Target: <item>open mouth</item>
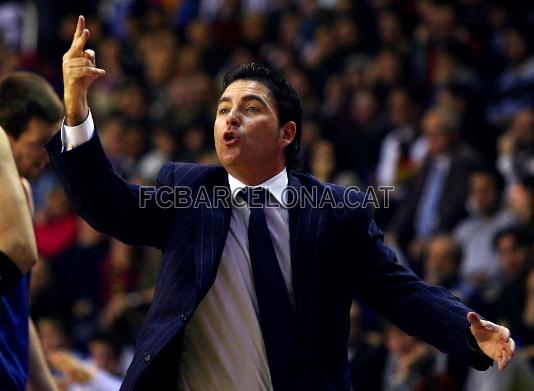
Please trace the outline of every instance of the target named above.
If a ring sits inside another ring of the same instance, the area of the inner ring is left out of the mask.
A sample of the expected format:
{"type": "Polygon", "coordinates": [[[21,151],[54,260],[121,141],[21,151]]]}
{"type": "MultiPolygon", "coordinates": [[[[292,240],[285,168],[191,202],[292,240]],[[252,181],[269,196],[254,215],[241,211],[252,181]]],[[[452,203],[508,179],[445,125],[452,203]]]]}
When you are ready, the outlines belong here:
{"type": "Polygon", "coordinates": [[[230,145],[234,144],[239,141],[239,136],[238,136],[236,131],[234,130],[228,130],[224,132],[223,137],[223,143],[226,145],[230,145]]]}

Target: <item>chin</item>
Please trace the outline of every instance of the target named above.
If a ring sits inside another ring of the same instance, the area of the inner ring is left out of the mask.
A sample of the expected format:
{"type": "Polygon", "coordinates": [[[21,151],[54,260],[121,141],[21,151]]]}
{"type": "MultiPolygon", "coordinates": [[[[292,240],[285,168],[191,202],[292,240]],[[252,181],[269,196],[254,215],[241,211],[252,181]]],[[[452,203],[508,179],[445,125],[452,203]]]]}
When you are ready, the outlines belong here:
{"type": "Polygon", "coordinates": [[[228,156],[229,155],[225,156],[221,156],[220,155],[219,160],[224,167],[233,167],[239,164],[240,158],[239,160],[239,156],[232,155],[228,156]]]}

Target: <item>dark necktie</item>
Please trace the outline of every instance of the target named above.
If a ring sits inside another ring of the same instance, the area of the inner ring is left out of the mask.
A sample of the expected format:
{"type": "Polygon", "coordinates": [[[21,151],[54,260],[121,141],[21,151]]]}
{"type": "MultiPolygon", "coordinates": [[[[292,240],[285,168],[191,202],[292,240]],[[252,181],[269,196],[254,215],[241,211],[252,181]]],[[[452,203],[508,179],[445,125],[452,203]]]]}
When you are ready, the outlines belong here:
{"type": "Polygon", "coordinates": [[[264,209],[265,201],[270,194],[266,189],[260,187],[243,189],[239,194],[247,203],[251,211],[248,230],[249,250],[254,283],[260,315],[260,325],[265,345],[270,372],[274,391],[296,391],[302,389],[300,385],[303,380],[303,363],[302,358],[303,350],[298,338],[298,331],[295,313],[290,301],[288,291],[281,272],[268,228],[264,209]]]}

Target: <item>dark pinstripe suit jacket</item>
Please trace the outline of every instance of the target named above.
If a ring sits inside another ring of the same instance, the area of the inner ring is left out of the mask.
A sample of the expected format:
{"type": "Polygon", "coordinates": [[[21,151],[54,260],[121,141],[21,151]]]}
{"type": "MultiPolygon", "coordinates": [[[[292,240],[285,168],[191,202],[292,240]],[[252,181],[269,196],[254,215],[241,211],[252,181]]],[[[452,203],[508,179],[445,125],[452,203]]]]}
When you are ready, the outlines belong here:
{"type": "MultiPolygon", "coordinates": [[[[349,311],[354,290],[380,313],[410,334],[416,335],[462,361],[479,369],[486,369],[492,361],[468,345],[466,315],[468,309],[444,289],[427,285],[397,263],[394,253],[383,244],[381,232],[373,222],[370,211],[364,208],[315,208],[309,204],[289,210],[292,275],[297,315],[310,371],[310,390],[350,390],[346,345],[349,329],[349,311]]],[[[146,208],[139,208],[139,189],[115,175],[95,133],[90,141],[71,151],[62,153],[60,135],[56,135],[47,146],[52,162],[60,177],[76,212],[98,230],[130,244],[155,246],[162,249],[162,259],[153,302],[138,336],[134,358],[129,368],[121,390],[159,390],[173,389],[178,371],[184,327],[214,281],[229,228],[231,208],[202,206],[195,208],[161,208],[151,201],[146,208]]],[[[167,162],[161,170],[157,180],[160,186],[190,186],[194,194],[202,186],[227,185],[227,172],[221,167],[167,162]]],[[[323,184],[308,175],[289,174],[289,185],[299,189],[316,187],[319,197],[327,190],[340,202],[343,188],[323,184]]],[[[351,192],[354,201],[362,196],[351,192]]]]}

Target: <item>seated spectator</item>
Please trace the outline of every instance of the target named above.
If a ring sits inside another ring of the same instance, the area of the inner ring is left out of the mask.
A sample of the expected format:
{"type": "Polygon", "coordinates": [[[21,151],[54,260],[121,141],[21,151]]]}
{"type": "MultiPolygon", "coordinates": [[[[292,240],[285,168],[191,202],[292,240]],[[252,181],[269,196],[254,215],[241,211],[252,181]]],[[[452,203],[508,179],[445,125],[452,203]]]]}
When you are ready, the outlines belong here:
{"type": "Polygon", "coordinates": [[[38,250],[40,255],[48,259],[54,258],[60,254],[76,241],[77,231],[77,219],[70,207],[69,202],[61,185],[57,184],[47,196],[45,206],[40,214],[36,216],[35,232],[38,250]]]}
{"type": "Polygon", "coordinates": [[[511,119],[519,112],[525,109],[531,108],[534,104],[534,57],[530,51],[526,33],[515,27],[511,27],[505,32],[504,39],[504,51],[508,61],[508,66],[497,79],[493,88],[494,94],[492,101],[487,110],[487,117],[489,122],[497,125],[505,122],[511,119]]]}
{"type": "Polygon", "coordinates": [[[459,273],[462,263],[462,250],[453,237],[447,234],[437,234],[427,241],[423,255],[424,271],[425,281],[432,285],[438,285],[447,289],[469,306],[480,312],[480,300],[474,287],[462,280],[459,273]]]}
{"type": "Polygon", "coordinates": [[[388,352],[383,378],[382,391],[409,391],[413,390],[416,384],[426,375],[431,373],[434,361],[433,352],[429,346],[413,337],[406,334],[392,324],[386,325],[386,344],[388,352]]]}
{"type": "Polygon", "coordinates": [[[443,110],[434,109],[427,112],[422,121],[423,130],[428,142],[428,154],[413,181],[412,187],[406,196],[403,204],[394,217],[392,231],[395,239],[403,249],[407,250],[412,262],[419,262],[424,241],[437,232],[451,230],[466,213],[465,208],[465,199],[467,195],[469,173],[473,171],[479,163],[479,158],[473,150],[460,142],[455,118],[443,110]]]}
{"type": "Polygon", "coordinates": [[[53,351],[69,349],[69,343],[67,334],[64,325],[58,318],[50,317],[41,317],[36,323],[37,330],[45,355],[53,351]]]}
{"type": "Polygon", "coordinates": [[[312,175],[316,176],[319,180],[332,183],[336,167],[336,160],[333,145],[329,142],[325,140],[319,140],[314,145],[311,151],[310,164],[312,175]]]}
{"type": "Polygon", "coordinates": [[[140,160],[137,166],[136,174],[139,178],[140,182],[147,185],[154,185],[156,182],[158,172],[162,165],[167,161],[173,159],[176,149],[176,142],[175,137],[169,129],[165,127],[156,128],[151,139],[152,147],[140,160]]]}
{"type": "Polygon", "coordinates": [[[88,360],[92,365],[100,370],[104,371],[115,377],[121,378],[123,374],[120,365],[120,360],[121,350],[118,342],[119,338],[111,334],[101,333],[94,335],[89,342],[89,355],[88,360]]]}
{"type": "Polygon", "coordinates": [[[515,331],[520,329],[522,322],[522,316],[525,304],[524,300],[525,296],[524,293],[527,274],[532,264],[532,252],[531,247],[532,243],[524,231],[515,227],[511,227],[501,230],[495,237],[494,242],[497,252],[501,270],[501,286],[495,307],[496,311],[495,318],[502,324],[509,328],[514,336],[515,331]]]}
{"type": "Polygon", "coordinates": [[[380,345],[373,345],[366,341],[361,328],[360,309],[359,305],[353,300],[350,312],[350,331],[348,343],[348,356],[350,369],[351,383],[354,391],[373,391],[381,389],[382,377],[382,372],[384,368],[386,351],[384,347],[380,345]]]}
{"type": "Polygon", "coordinates": [[[519,226],[524,230],[531,240],[534,240],[534,175],[530,175],[522,178],[520,182],[510,187],[508,194],[508,203],[511,213],[517,218],[519,226]]]}
{"type": "Polygon", "coordinates": [[[534,113],[531,108],[519,112],[515,115],[508,130],[502,135],[498,141],[499,156],[497,162],[499,170],[505,177],[508,185],[518,183],[521,177],[529,174],[534,176],[534,113]]]}
{"type": "Polygon", "coordinates": [[[534,265],[531,265],[531,268],[527,276],[524,288],[524,303],[521,321],[521,325],[518,334],[519,340],[522,345],[520,351],[529,361],[532,369],[534,370],[534,265]]]}
{"type": "Polygon", "coordinates": [[[521,391],[534,389],[534,373],[523,355],[520,351],[515,354],[506,371],[502,372],[494,365],[487,370],[482,372],[470,368],[468,372],[467,380],[463,391],[521,391]]]}
{"type": "Polygon", "coordinates": [[[488,282],[498,280],[499,266],[492,242],[496,233],[503,228],[510,225],[514,220],[510,212],[502,208],[501,202],[504,189],[504,181],[502,177],[497,171],[490,169],[478,169],[472,173],[469,179],[469,188],[468,201],[470,208],[470,215],[459,223],[454,232],[455,238],[461,246],[464,254],[464,258],[460,270],[461,277],[475,286],[481,286],[488,282]]]}
{"type": "Polygon", "coordinates": [[[391,193],[391,207],[394,209],[407,193],[409,183],[417,171],[427,152],[426,140],[419,136],[415,124],[415,105],[408,93],[405,89],[398,88],[391,91],[388,98],[388,125],[389,131],[381,143],[378,163],[375,174],[375,183],[379,186],[395,186],[395,191],[391,193]]]}

